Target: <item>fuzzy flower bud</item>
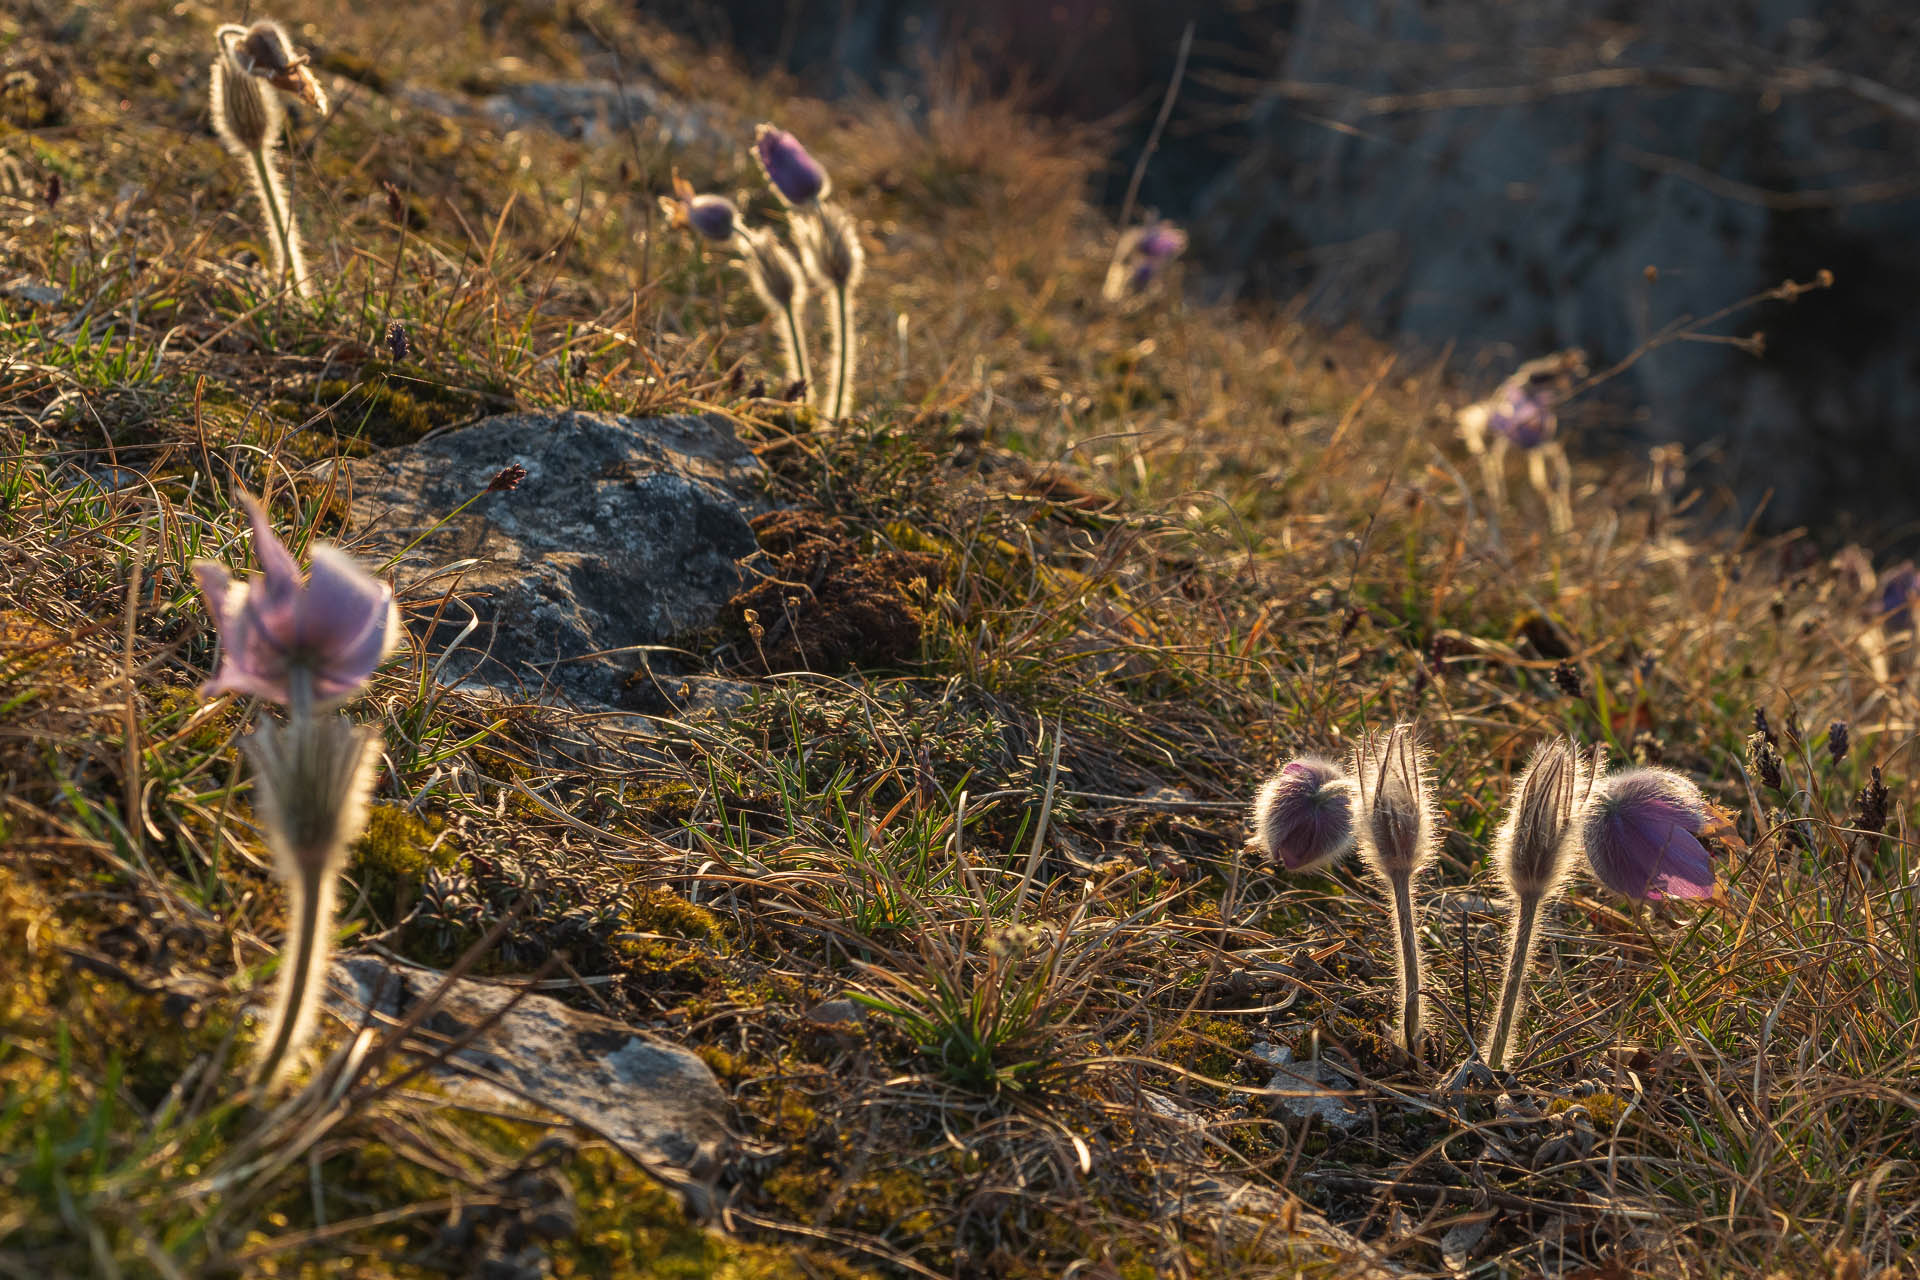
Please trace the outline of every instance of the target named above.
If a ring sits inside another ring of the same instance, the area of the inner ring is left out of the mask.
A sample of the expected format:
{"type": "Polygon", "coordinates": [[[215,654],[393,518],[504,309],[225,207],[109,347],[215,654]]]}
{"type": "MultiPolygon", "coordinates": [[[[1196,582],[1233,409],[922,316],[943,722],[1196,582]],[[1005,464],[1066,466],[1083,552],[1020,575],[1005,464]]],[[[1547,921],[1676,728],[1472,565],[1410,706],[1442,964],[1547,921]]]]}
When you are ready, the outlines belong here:
{"type": "Polygon", "coordinates": [[[1596,775],[1604,762],[1604,748],[1597,748],[1592,762],[1584,761],[1572,742],[1561,736],[1538,747],[1519,779],[1512,802],[1494,841],[1494,863],[1513,898],[1542,900],[1553,895],[1566,873],[1578,843],[1576,819],[1586,801],[1596,775]]]}
{"type": "Polygon", "coordinates": [[[1336,861],[1354,848],[1353,787],[1341,766],[1321,758],[1305,757],[1289,762],[1260,788],[1255,800],[1252,818],[1253,835],[1252,846],[1291,872],[1312,871],[1336,861]]]}
{"type": "Polygon", "coordinates": [[[1426,775],[1412,723],[1401,723],[1384,738],[1364,739],[1356,754],[1354,772],[1359,798],[1359,845],[1368,862],[1382,879],[1389,881],[1413,876],[1432,858],[1437,826],[1426,775]]]}
{"type": "Polygon", "coordinates": [[[1581,823],[1583,843],[1595,877],[1615,892],[1637,900],[1654,901],[1672,898],[1707,898],[1715,895],[1719,887],[1706,847],[1699,838],[1723,824],[1697,786],[1682,775],[1663,768],[1649,767],[1625,770],[1599,781],[1581,823]]]}
{"type": "Polygon", "coordinates": [[[222,54],[211,64],[210,107],[213,126],[223,145],[233,154],[244,157],[261,152],[276,140],[284,120],[283,111],[276,97],[264,91],[257,80],[246,72],[228,55],[222,54]]]}
{"type": "Polygon", "coordinates": [[[769,184],[786,205],[799,207],[825,197],[830,192],[830,182],[824,169],[792,134],[764,122],[757,127],[753,149],[755,157],[769,184]]]}
{"type": "Polygon", "coordinates": [[[274,535],[263,508],[249,496],[241,495],[253,528],[255,552],[263,572],[252,580],[238,581],[219,562],[197,560],[192,568],[221,638],[221,663],[203,692],[236,691],[291,706],[305,698],[320,706],[341,702],[354,695],[393,649],[400,627],[391,587],[367,574],[342,550],[324,543],[313,548],[311,570],[304,578],[290,552],[274,535]]]}

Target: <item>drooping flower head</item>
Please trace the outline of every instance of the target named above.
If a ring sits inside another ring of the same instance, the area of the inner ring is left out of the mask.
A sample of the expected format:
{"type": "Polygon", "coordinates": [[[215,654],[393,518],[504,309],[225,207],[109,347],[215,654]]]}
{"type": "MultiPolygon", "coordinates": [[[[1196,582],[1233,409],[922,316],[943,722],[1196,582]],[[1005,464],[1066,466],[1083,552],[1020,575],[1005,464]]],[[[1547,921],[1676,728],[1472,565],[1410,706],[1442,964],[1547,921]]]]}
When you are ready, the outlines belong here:
{"type": "Polygon", "coordinates": [[[783,202],[794,207],[805,206],[828,195],[831,188],[827,173],[794,135],[769,123],[757,125],[753,149],[755,157],[770,185],[783,202]]]}
{"type": "Polygon", "coordinates": [[[328,101],[324,90],[310,68],[307,55],[295,53],[284,29],[270,19],[261,19],[246,29],[231,24],[221,27],[216,34],[221,46],[240,70],[267,82],[277,89],[305,103],[323,117],[328,111],[328,101]]]}
{"type": "Polygon", "coordinates": [[[324,543],[313,547],[310,572],[303,576],[288,549],[276,538],[261,505],[243,493],[261,573],[248,580],[235,579],[218,561],[198,560],[191,566],[221,637],[221,663],[203,692],[233,691],[292,706],[304,695],[317,707],[341,702],[356,694],[395,646],[400,626],[391,587],[367,574],[341,549],[324,543]]]}
{"type": "Polygon", "coordinates": [[[1555,439],[1558,428],[1557,408],[1570,395],[1575,383],[1588,370],[1583,350],[1571,349],[1525,362],[1488,399],[1466,407],[1457,415],[1462,432],[1476,452],[1485,445],[1489,433],[1514,448],[1529,452],[1555,439]]]}
{"type": "Polygon", "coordinates": [[[1390,882],[1411,877],[1431,859],[1438,825],[1414,724],[1403,721],[1385,735],[1363,738],[1356,751],[1353,773],[1358,795],[1358,842],[1364,855],[1382,878],[1390,882]]]}
{"type": "Polygon", "coordinates": [[[699,193],[675,171],[672,176],[673,195],[660,198],[660,204],[672,227],[688,227],[703,239],[716,245],[729,245],[740,227],[740,216],[735,205],[724,197],[699,193]]]}
{"type": "Polygon", "coordinates": [[[1103,286],[1103,297],[1111,302],[1146,291],[1170,264],[1184,252],[1188,245],[1188,238],[1185,232],[1170,222],[1158,220],[1130,229],[1122,234],[1103,286]]]}
{"type": "Polygon", "coordinates": [[[1311,871],[1332,863],[1354,848],[1353,785],[1340,765],[1313,756],[1294,759],[1264,783],[1257,794],[1252,815],[1253,846],[1291,872],[1311,871]]]}
{"type": "Polygon", "coordinates": [[[1581,823],[1581,836],[1591,868],[1598,879],[1615,892],[1638,901],[1713,898],[1718,886],[1708,850],[1699,837],[1722,824],[1697,786],[1682,775],[1661,767],[1627,769],[1599,781],[1581,823]]]}
{"type": "Polygon", "coordinates": [[[1569,869],[1579,843],[1577,823],[1604,762],[1604,747],[1597,747],[1592,759],[1584,759],[1573,743],[1563,735],[1540,745],[1522,772],[1506,816],[1494,839],[1494,861],[1512,897],[1540,900],[1552,895],[1569,869]]]}
{"type": "Polygon", "coordinates": [[[1490,405],[1487,423],[1488,429],[1506,438],[1509,443],[1524,450],[1537,447],[1553,437],[1557,430],[1558,420],[1546,387],[1529,382],[1510,380],[1494,396],[1490,405]]]}

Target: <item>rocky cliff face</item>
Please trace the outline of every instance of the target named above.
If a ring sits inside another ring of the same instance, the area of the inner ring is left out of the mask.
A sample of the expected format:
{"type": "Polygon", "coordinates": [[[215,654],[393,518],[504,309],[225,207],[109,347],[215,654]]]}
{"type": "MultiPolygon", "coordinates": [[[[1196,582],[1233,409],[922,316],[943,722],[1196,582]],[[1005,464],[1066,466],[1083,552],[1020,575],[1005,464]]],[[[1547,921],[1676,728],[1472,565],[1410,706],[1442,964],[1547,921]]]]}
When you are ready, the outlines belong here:
{"type": "MultiPolygon", "coordinates": [[[[1604,432],[1604,448],[1677,438],[1697,448],[1720,443],[1720,473],[1749,509],[1767,497],[1770,522],[1894,524],[1920,514],[1912,483],[1920,442],[1903,428],[1920,416],[1920,332],[1908,302],[1919,284],[1920,9],[1883,0],[1521,0],[1287,0],[1228,7],[1113,0],[1038,7],[879,0],[847,6],[816,0],[723,0],[751,54],[782,58],[822,87],[899,84],[926,50],[984,49],[992,66],[1028,65],[1046,110],[1086,117],[1157,96],[1186,18],[1200,24],[1192,71],[1145,194],[1195,229],[1192,278],[1218,295],[1305,301],[1307,316],[1326,325],[1356,324],[1434,352],[1449,347],[1471,390],[1482,391],[1510,364],[1562,346],[1584,345],[1604,368],[1686,317],[1702,317],[1780,282],[1832,269],[1835,289],[1744,314],[1713,332],[1767,335],[1764,356],[1709,342],[1671,342],[1618,378],[1573,425],[1604,432]]],[[[1140,144],[1136,132],[1116,143],[1116,197],[1140,144]]]]}

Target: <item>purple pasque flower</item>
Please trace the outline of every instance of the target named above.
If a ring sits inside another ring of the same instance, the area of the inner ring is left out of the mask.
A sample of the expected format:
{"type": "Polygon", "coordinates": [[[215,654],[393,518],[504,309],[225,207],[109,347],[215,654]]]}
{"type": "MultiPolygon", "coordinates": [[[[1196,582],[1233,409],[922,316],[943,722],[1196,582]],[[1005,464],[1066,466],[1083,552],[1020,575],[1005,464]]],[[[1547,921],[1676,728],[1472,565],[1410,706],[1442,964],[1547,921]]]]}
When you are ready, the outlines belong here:
{"type": "Polygon", "coordinates": [[[230,690],[292,707],[303,701],[317,707],[348,700],[364,685],[395,645],[400,627],[391,587],[368,574],[340,548],[321,543],[312,548],[310,572],[303,576],[289,550],[275,537],[263,507],[248,495],[240,495],[248,514],[261,573],[252,579],[236,579],[218,561],[196,560],[192,568],[221,638],[221,663],[202,691],[208,695],[230,690]]]}
{"type": "Polygon", "coordinates": [[[1708,850],[1699,837],[1721,823],[1694,782],[1673,771],[1655,767],[1627,769],[1599,782],[1581,820],[1582,841],[1594,874],[1607,887],[1624,896],[1641,901],[1711,898],[1719,888],[1708,850]]]}
{"type": "Polygon", "coordinates": [[[1157,221],[1138,229],[1125,254],[1129,267],[1128,286],[1134,293],[1145,290],[1168,265],[1184,252],[1188,244],[1187,234],[1169,221],[1157,221]]]}
{"type": "Polygon", "coordinates": [[[1552,388],[1547,383],[1517,376],[1504,384],[1490,401],[1487,422],[1488,429],[1502,436],[1512,445],[1524,450],[1536,448],[1553,437],[1558,427],[1552,388]]]}
{"type": "Polygon", "coordinates": [[[1878,615],[1887,626],[1895,630],[1912,629],[1912,606],[1916,598],[1920,596],[1920,573],[1910,559],[1891,569],[1882,580],[1879,588],[1878,615]]]}
{"type": "Polygon", "coordinates": [[[724,246],[732,242],[740,226],[740,216],[735,204],[721,196],[696,193],[693,187],[675,171],[671,176],[672,196],[661,198],[660,203],[672,226],[688,226],[705,241],[724,246]]]}
{"type": "Polygon", "coordinates": [[[1340,765],[1314,756],[1292,760],[1263,784],[1256,796],[1252,819],[1254,848],[1280,863],[1289,872],[1303,872],[1323,867],[1351,851],[1355,844],[1351,782],[1340,765]]]}
{"type": "Polygon", "coordinates": [[[827,195],[830,190],[830,181],[826,172],[794,135],[769,123],[757,125],[753,148],[755,156],[769,183],[784,202],[791,206],[804,206],[827,195]]]}

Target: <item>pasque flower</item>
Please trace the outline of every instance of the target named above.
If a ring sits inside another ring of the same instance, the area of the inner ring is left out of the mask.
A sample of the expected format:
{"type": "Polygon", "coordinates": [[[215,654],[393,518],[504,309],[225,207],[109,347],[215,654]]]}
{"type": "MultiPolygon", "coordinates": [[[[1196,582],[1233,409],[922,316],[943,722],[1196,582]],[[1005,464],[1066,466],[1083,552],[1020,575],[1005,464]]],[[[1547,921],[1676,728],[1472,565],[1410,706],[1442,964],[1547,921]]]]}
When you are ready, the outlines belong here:
{"type": "Polygon", "coordinates": [[[1579,821],[1604,760],[1604,748],[1596,748],[1591,759],[1584,759],[1571,740],[1560,736],[1539,747],[1520,775],[1509,809],[1494,841],[1494,861],[1512,908],[1508,955],[1496,1020],[1486,1048],[1486,1063],[1497,1069],[1503,1066],[1509,1040],[1518,1026],[1523,1004],[1526,972],[1532,956],[1540,911],[1558,892],[1577,852],[1580,836],[1579,821]]]}
{"type": "Polygon", "coordinates": [[[221,661],[205,693],[228,691],[250,694],[291,707],[336,704],[357,692],[391,651],[398,638],[399,622],[391,588],[368,574],[340,549],[323,543],[313,549],[311,571],[303,576],[289,550],[275,537],[263,507],[249,496],[241,495],[253,528],[254,547],[262,572],[248,581],[234,578],[222,564],[208,560],[195,561],[192,569],[220,633],[221,661]]]}
{"type": "Polygon", "coordinates": [[[1612,891],[1639,901],[1711,898],[1719,886],[1708,851],[1700,837],[1723,825],[1698,787],[1684,776],[1661,767],[1626,769],[1599,782],[1581,821],[1581,837],[1593,874],[1612,891]]]}
{"type": "Polygon", "coordinates": [[[1110,302],[1144,292],[1187,247],[1188,238],[1185,232],[1170,222],[1160,220],[1128,230],[1121,236],[1103,286],[1103,297],[1110,302]]]}
{"type": "Polygon", "coordinates": [[[1397,965],[1400,1043],[1410,1054],[1416,1050],[1421,1039],[1422,970],[1417,941],[1418,920],[1412,892],[1413,881],[1433,857],[1438,825],[1425,764],[1413,723],[1400,723],[1385,736],[1366,736],[1356,748],[1353,774],[1358,796],[1357,842],[1369,866],[1388,891],[1399,945],[1397,965]]]}
{"type": "Polygon", "coordinates": [[[827,195],[830,190],[830,182],[826,172],[794,135],[769,123],[762,123],[757,127],[753,149],[755,157],[776,194],[790,206],[804,206],[827,195]]]}
{"type": "Polygon", "coordinates": [[[732,242],[741,225],[739,212],[732,202],[721,196],[699,193],[675,171],[672,175],[673,194],[669,197],[662,197],[660,203],[672,226],[687,226],[704,240],[716,245],[726,245],[732,242]]]}
{"type": "Polygon", "coordinates": [[[1253,847],[1291,872],[1312,871],[1335,861],[1354,849],[1353,784],[1339,764],[1316,757],[1302,757],[1289,762],[1262,785],[1255,799],[1252,819],[1253,847]]]}

